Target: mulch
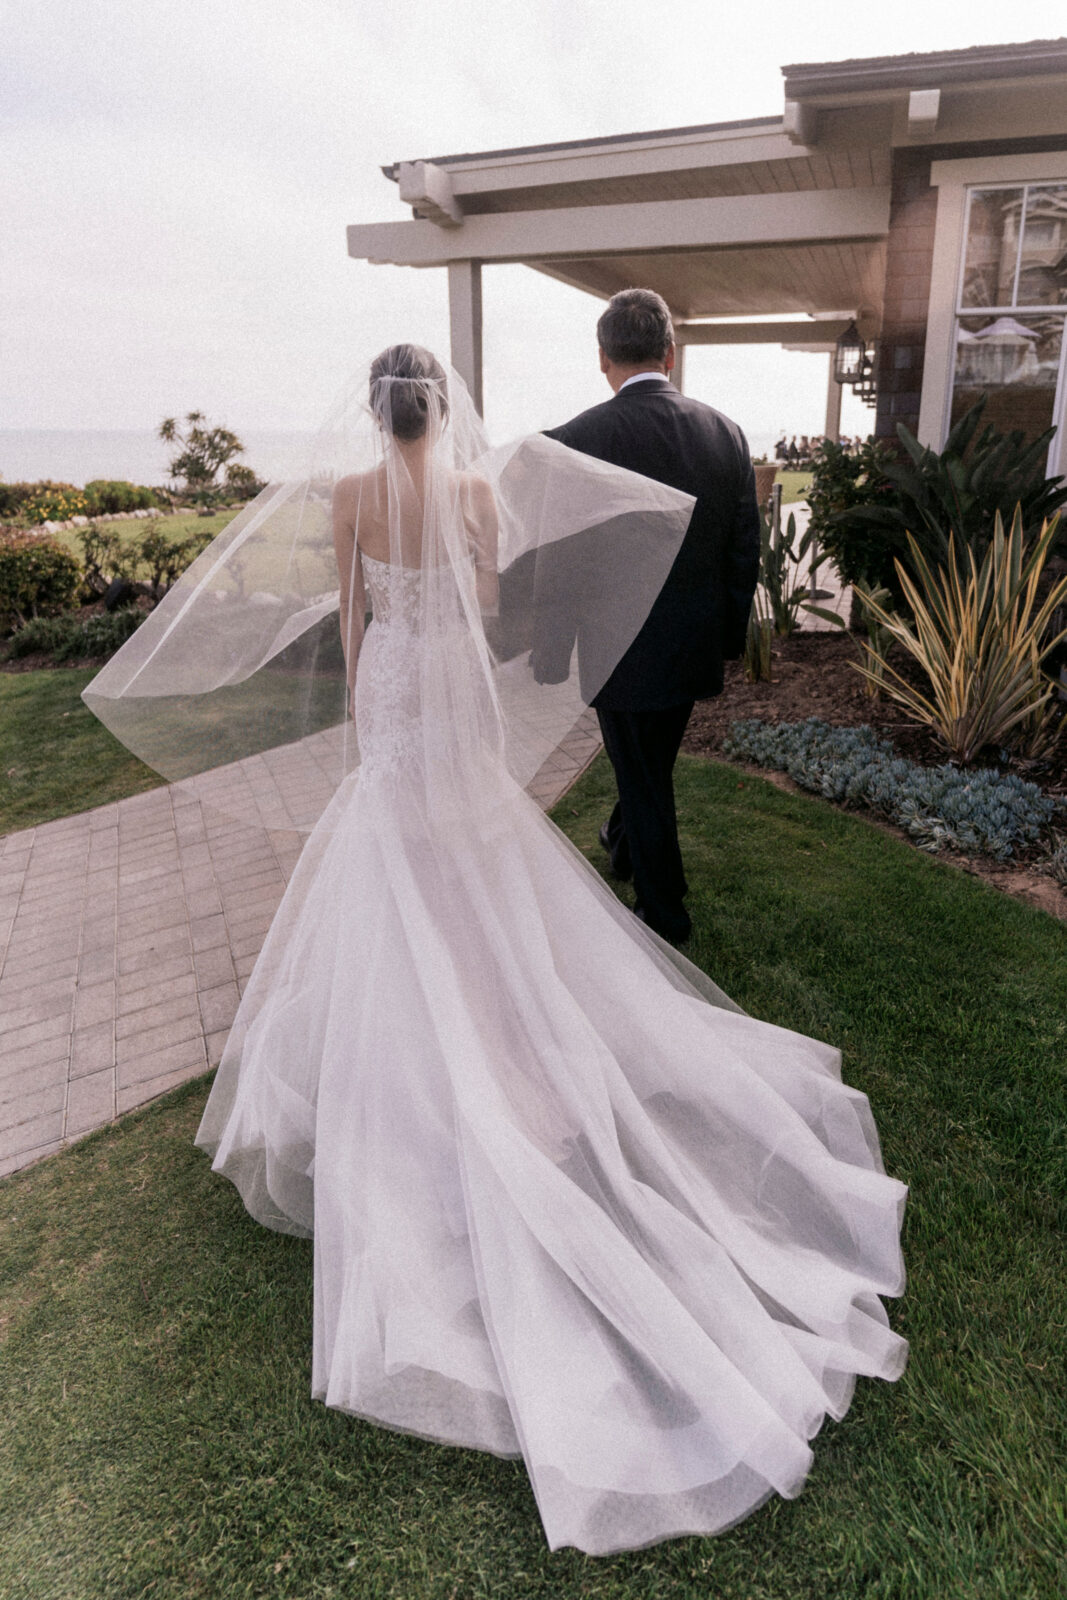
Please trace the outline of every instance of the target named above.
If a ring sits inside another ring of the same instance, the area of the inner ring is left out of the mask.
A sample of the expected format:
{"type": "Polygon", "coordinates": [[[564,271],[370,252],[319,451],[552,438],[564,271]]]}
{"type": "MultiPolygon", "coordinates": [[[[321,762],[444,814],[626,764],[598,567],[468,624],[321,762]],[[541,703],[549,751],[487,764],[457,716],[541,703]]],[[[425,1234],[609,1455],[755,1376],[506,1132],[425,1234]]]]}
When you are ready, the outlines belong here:
{"type": "MultiPolygon", "coordinates": [[[[741,661],[726,662],[724,692],[714,699],[696,703],[682,747],[689,753],[723,759],[722,742],[733,721],[756,718],[769,722],[795,722],[814,716],[834,726],[870,726],[891,743],[899,755],[923,765],[940,765],[948,757],[928,731],[905,719],[889,699],[871,699],[853,666],[861,652],[852,636],[836,632],[800,632],[774,643],[772,682],[747,683],[741,661]]],[[[943,852],[941,858],[1067,921],[1067,892],[1048,876],[1033,869],[1043,852],[1036,847],[1010,866],[1001,866],[988,859],[943,852]]],[[[1001,767],[1039,784],[1047,792],[1067,798],[1067,731],[1063,732],[1054,756],[1043,763],[1014,761],[1001,767]]],[[[784,788],[796,787],[786,775],[745,767],[784,788]]],[[[891,656],[892,664],[907,675],[910,665],[902,653],[891,656]]],[[[897,828],[878,822],[890,832],[904,837],[897,828]]],[[[998,764],[996,751],[984,765],[998,764]]]]}

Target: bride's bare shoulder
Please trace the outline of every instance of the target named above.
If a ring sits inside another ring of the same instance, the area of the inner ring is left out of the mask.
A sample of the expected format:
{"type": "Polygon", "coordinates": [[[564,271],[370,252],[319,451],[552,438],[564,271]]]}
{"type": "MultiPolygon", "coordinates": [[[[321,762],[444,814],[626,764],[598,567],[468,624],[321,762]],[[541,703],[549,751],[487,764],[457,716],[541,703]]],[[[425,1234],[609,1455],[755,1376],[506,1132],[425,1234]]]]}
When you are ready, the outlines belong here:
{"type": "Polygon", "coordinates": [[[362,526],[369,517],[372,521],[381,511],[380,472],[371,471],[350,474],[337,480],[333,488],[332,503],[334,523],[353,531],[358,523],[362,526]]]}
{"type": "Polygon", "coordinates": [[[369,492],[376,490],[381,473],[376,468],[366,472],[349,474],[337,480],[333,490],[334,503],[347,503],[360,500],[369,492]]]}
{"type": "Polygon", "coordinates": [[[462,495],[474,506],[485,506],[493,503],[493,493],[489,480],[474,471],[460,471],[455,474],[462,495]]]}

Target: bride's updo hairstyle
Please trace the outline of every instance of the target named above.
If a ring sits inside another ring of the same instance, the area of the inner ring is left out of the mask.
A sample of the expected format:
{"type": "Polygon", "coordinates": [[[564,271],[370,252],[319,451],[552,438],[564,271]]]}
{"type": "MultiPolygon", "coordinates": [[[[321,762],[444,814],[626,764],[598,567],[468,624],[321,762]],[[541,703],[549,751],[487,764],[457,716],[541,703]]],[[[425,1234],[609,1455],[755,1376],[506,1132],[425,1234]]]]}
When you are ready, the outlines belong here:
{"type": "Polygon", "coordinates": [[[418,440],[426,433],[431,412],[444,421],[448,414],[447,382],[444,370],[431,352],[417,345],[404,343],[391,346],[376,357],[371,365],[369,398],[372,411],[382,426],[399,440],[410,442],[418,440]]]}

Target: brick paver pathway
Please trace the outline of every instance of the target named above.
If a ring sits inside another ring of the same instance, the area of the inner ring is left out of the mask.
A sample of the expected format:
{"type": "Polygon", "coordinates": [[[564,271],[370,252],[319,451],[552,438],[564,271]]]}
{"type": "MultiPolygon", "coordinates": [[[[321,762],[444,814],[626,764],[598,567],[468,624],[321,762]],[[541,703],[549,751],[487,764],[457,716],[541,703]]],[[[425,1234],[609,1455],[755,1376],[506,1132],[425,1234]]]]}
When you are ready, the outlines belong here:
{"type": "MultiPolygon", "coordinates": [[[[833,564],[827,560],[817,571],[816,580],[820,596],[816,603],[823,609],[835,612],[847,626],[851,605],[852,594],[851,587],[843,584],[833,564]]],[[[806,530],[810,515],[810,508],[801,502],[782,507],[782,523],[784,527],[790,514],[795,518],[798,540],[806,530]]],[[[833,624],[801,610],[797,624],[805,631],[833,631],[833,624]]]]}
{"type": "MultiPolygon", "coordinates": [[[[28,1164],[216,1064],[245,983],[305,838],[284,825],[276,831],[211,820],[181,787],[164,787],[102,808],[0,838],[0,1176],[28,1164]]],[[[240,808],[240,785],[261,809],[275,812],[280,822],[319,810],[332,785],[330,759],[317,764],[312,740],[307,751],[284,751],[227,769],[218,795],[240,808]]],[[[528,788],[546,810],[559,799],[600,748],[595,716],[590,712],[528,788]]],[[[829,564],[819,572],[819,585],[834,591],[823,604],[847,617],[848,597],[829,564]]],[[[819,629],[830,625],[802,613],[802,626],[819,629]]],[[[808,508],[791,507],[802,530],[808,508]]]]}
{"type": "MultiPolygon", "coordinates": [[[[182,788],[169,786],[0,839],[0,1176],[27,1165],[216,1064],[246,981],[303,843],[303,834],[212,820],[182,788]]],[[[566,791],[600,748],[595,716],[590,711],[528,788],[545,810],[566,791]]],[[[278,784],[291,811],[297,807],[293,763],[279,764],[278,784]]],[[[311,785],[322,784],[312,762],[304,767],[311,785]]]]}

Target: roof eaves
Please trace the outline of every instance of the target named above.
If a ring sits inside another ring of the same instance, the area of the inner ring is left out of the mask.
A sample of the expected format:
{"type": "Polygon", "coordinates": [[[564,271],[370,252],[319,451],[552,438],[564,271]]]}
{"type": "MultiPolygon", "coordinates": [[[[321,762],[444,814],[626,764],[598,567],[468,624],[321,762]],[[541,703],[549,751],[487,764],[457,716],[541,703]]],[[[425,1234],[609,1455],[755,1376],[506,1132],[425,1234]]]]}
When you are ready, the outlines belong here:
{"type": "Polygon", "coordinates": [[[1061,38],[991,46],[972,46],[960,50],[908,53],[903,55],[850,59],[836,62],[791,64],[782,67],[786,98],[800,98],[818,93],[846,93],[893,87],[910,88],[954,82],[980,82],[993,78],[1061,75],[1067,71],[1067,38],[1061,38]]]}
{"type": "MultiPolygon", "coordinates": [[[[468,153],[418,158],[437,166],[446,167],[462,164],[586,149],[594,149],[703,134],[714,134],[761,127],[780,127],[782,123],[781,113],[773,116],[604,136],[468,153]]],[[[381,166],[383,174],[395,182],[400,162],[381,166]]]]}

